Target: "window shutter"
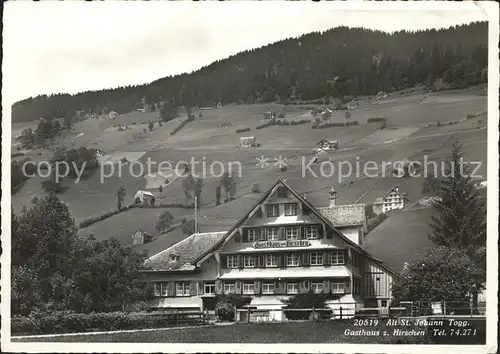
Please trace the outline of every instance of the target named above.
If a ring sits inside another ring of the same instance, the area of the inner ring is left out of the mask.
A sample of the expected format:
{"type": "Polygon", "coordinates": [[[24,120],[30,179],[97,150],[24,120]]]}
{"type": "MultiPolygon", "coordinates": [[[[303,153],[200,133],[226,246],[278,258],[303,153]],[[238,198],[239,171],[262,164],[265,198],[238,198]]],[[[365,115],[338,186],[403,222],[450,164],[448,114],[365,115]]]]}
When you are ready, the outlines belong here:
{"type": "Polygon", "coordinates": [[[204,293],[204,283],[203,281],[199,281],[198,284],[198,295],[203,295],[204,293]]]}
{"type": "Polygon", "coordinates": [[[260,240],[262,241],[266,241],[267,239],[266,233],[266,229],[265,228],[261,228],[260,231],[260,240]]]}
{"type": "Polygon", "coordinates": [[[298,284],[298,289],[299,293],[305,293],[306,291],[304,287],[304,283],[303,281],[299,281],[298,284]]]}
{"type": "Polygon", "coordinates": [[[286,238],[285,232],[285,228],[284,227],[280,227],[279,230],[279,240],[285,240],[286,238]]]}
{"type": "Polygon", "coordinates": [[[175,296],[175,283],[173,282],[168,282],[167,285],[167,296],[171,297],[175,296]]]}
{"type": "Polygon", "coordinates": [[[317,228],[318,238],[321,239],[325,236],[324,233],[325,229],[324,229],[323,225],[318,225],[317,228]]]}
{"type": "Polygon", "coordinates": [[[323,264],[326,265],[330,265],[331,263],[331,256],[330,252],[324,252],[323,255],[323,264]]]}
{"type": "Polygon", "coordinates": [[[306,226],[300,226],[298,227],[299,239],[304,239],[306,238],[305,227],[306,226]]]}
{"type": "Polygon", "coordinates": [[[325,293],[329,293],[330,291],[330,281],[328,280],[324,280],[323,283],[323,292],[325,293]]]}
{"type": "Polygon", "coordinates": [[[221,268],[227,268],[227,256],[220,256],[221,268]]]}
{"type": "Polygon", "coordinates": [[[243,263],[243,259],[242,255],[237,255],[238,268],[242,269],[244,265],[243,263]]]}
{"type": "Polygon", "coordinates": [[[260,260],[261,267],[265,268],[266,266],[266,255],[264,254],[262,255],[260,255],[258,256],[260,260]]]}
{"type": "Polygon", "coordinates": [[[343,251],[344,257],[344,263],[347,265],[351,265],[351,260],[349,256],[349,252],[348,249],[346,249],[343,251]]]}
{"type": "Polygon", "coordinates": [[[285,267],[286,262],[285,257],[285,256],[286,255],[282,254],[278,256],[279,258],[279,266],[281,267],[285,267]]]}
{"type": "MultiPolygon", "coordinates": [[[[239,231],[236,231],[234,238],[235,242],[242,242],[241,237],[241,235],[239,231]]],[[[244,232],[247,230],[242,231],[244,232]]]]}
{"type": "Polygon", "coordinates": [[[347,279],[344,284],[344,293],[346,294],[350,294],[351,292],[350,283],[349,279],[347,279]]]}
{"type": "Polygon", "coordinates": [[[215,283],[216,294],[222,294],[223,292],[223,284],[221,280],[216,280],[215,283]]]}
{"type": "Polygon", "coordinates": [[[236,281],[235,282],[235,293],[238,294],[242,294],[242,282],[238,280],[236,281]]]}
{"type": "Polygon", "coordinates": [[[189,283],[188,283],[190,287],[189,292],[190,296],[193,296],[198,295],[198,291],[199,291],[197,288],[198,282],[194,281],[189,283]]]}
{"type": "Polygon", "coordinates": [[[309,258],[309,254],[308,252],[304,252],[302,255],[302,262],[304,266],[309,266],[310,262],[309,258]]]}
{"type": "Polygon", "coordinates": [[[305,291],[308,292],[309,292],[310,288],[310,281],[306,280],[304,282],[303,280],[305,291]]]}
{"type": "Polygon", "coordinates": [[[280,281],[277,281],[275,285],[274,293],[277,294],[284,294],[286,293],[285,288],[285,283],[280,281]]]}
{"type": "Polygon", "coordinates": [[[261,292],[261,282],[257,280],[254,283],[254,288],[255,294],[260,294],[261,292]]]}

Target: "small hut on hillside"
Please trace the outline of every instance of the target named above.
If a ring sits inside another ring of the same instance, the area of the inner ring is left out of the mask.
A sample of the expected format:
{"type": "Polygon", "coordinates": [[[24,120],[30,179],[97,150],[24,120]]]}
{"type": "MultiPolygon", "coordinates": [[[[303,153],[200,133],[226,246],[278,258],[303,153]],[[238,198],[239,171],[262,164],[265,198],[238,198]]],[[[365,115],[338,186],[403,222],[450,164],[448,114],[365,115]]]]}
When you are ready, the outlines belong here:
{"type": "Polygon", "coordinates": [[[253,136],[249,136],[251,137],[241,137],[240,140],[240,146],[243,147],[255,147],[257,146],[257,142],[255,137],[253,136]]]}
{"type": "Polygon", "coordinates": [[[145,204],[154,205],[155,203],[155,197],[153,193],[148,191],[138,190],[134,197],[134,199],[135,203],[141,205],[147,205],[145,204]]]}

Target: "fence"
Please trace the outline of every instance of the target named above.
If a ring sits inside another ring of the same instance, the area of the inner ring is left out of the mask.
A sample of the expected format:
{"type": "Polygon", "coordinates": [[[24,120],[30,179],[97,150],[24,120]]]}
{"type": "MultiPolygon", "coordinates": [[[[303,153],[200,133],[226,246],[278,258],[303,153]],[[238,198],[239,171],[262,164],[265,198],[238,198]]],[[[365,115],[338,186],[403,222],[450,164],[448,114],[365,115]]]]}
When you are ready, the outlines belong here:
{"type": "Polygon", "coordinates": [[[371,317],[378,318],[417,317],[428,316],[474,318],[484,318],[486,310],[486,302],[481,302],[476,306],[471,302],[459,301],[451,302],[447,301],[437,302],[418,302],[402,301],[387,307],[359,307],[359,304],[352,303],[334,304],[327,308],[280,308],[276,305],[259,305],[260,308],[249,306],[235,310],[235,320],[238,322],[281,322],[297,320],[344,320],[354,318],[367,318],[371,317]]]}
{"type": "Polygon", "coordinates": [[[266,308],[266,305],[262,306],[263,308],[259,308],[248,306],[235,310],[235,320],[238,322],[281,322],[297,320],[327,320],[336,319],[343,320],[355,317],[357,312],[355,307],[355,303],[350,304],[335,304],[334,307],[322,308],[317,308],[313,307],[309,308],[279,308],[276,304],[272,305],[270,304],[267,306],[273,308],[266,308]]]}
{"type": "Polygon", "coordinates": [[[151,312],[150,315],[155,317],[159,317],[163,318],[167,320],[171,323],[175,325],[187,324],[199,322],[202,323],[206,323],[209,321],[210,317],[208,310],[202,312],[197,310],[193,311],[187,310],[181,310],[175,309],[177,310],[157,311],[151,312]]]}
{"type": "Polygon", "coordinates": [[[412,317],[416,317],[429,315],[450,316],[484,317],[486,313],[486,302],[481,301],[476,304],[471,301],[440,301],[436,302],[424,301],[401,301],[398,305],[406,309],[405,313],[412,317]]]}

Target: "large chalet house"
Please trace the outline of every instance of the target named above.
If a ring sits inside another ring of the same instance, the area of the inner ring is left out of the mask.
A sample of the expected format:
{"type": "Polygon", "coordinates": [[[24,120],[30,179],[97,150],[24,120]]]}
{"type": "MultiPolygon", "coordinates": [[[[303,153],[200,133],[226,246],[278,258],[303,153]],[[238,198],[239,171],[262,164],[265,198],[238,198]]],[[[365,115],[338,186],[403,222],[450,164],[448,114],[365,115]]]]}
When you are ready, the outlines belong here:
{"type": "Polygon", "coordinates": [[[388,191],[383,197],[376,199],[373,205],[373,211],[375,214],[386,213],[393,210],[403,209],[408,203],[408,197],[407,193],[403,193],[399,191],[399,187],[395,186],[388,191]]]}
{"type": "Polygon", "coordinates": [[[394,272],[364,250],[362,241],[366,229],[365,204],[345,205],[336,205],[336,190],[330,190],[330,206],[316,208],[283,180],[277,180],[234,226],[227,231],[194,234],[171,247],[145,260],[144,281],[154,283],[155,298],[151,304],[152,309],[203,309],[206,298],[212,297],[216,294],[240,294],[252,297],[251,307],[267,313],[269,319],[280,320],[282,315],[283,299],[298,293],[309,292],[331,292],[337,296],[327,304],[336,312],[341,307],[353,313],[355,308],[368,307],[386,307],[391,300],[391,284],[394,272]]]}

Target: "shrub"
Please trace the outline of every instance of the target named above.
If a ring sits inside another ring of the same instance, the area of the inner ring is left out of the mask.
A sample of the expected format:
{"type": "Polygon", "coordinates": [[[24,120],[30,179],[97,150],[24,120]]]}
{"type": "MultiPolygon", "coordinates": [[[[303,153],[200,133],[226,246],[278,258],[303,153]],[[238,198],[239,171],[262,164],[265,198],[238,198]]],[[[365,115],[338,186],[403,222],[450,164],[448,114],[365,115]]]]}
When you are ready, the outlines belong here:
{"type": "Polygon", "coordinates": [[[360,123],[357,121],[350,121],[348,122],[332,122],[320,124],[315,122],[312,127],[312,129],[322,129],[332,127],[341,127],[346,126],[357,125],[360,123]]]}
{"type": "Polygon", "coordinates": [[[380,125],[380,129],[382,130],[386,128],[387,126],[387,125],[386,121],[382,121],[380,125]]]}
{"type": "Polygon", "coordinates": [[[258,182],[253,182],[255,183],[252,183],[251,187],[252,193],[260,193],[260,189],[259,184],[258,182]]]}
{"type": "Polygon", "coordinates": [[[189,114],[187,119],[181,122],[170,134],[172,136],[182,129],[187,123],[194,120],[194,116],[193,114],[189,114]]]}
{"type": "Polygon", "coordinates": [[[217,206],[221,204],[220,202],[221,194],[221,188],[220,186],[216,186],[216,204],[217,206]]]}
{"type": "Polygon", "coordinates": [[[89,226],[93,224],[108,218],[119,213],[130,209],[136,207],[135,203],[127,206],[120,208],[122,209],[106,212],[98,216],[92,217],[85,219],[79,224],[79,228],[84,228],[89,226]]]}
{"type": "Polygon", "coordinates": [[[248,131],[252,130],[251,129],[247,127],[243,128],[240,128],[236,130],[236,133],[240,133],[248,131]]]}
{"type": "Polygon", "coordinates": [[[224,322],[233,321],[235,316],[234,306],[229,303],[225,302],[220,302],[222,303],[217,303],[215,309],[215,314],[220,321],[226,321],[224,322]]]}
{"type": "Polygon", "coordinates": [[[381,122],[386,121],[386,118],[380,117],[376,117],[374,118],[370,118],[366,121],[369,123],[381,122]]]}
{"type": "Polygon", "coordinates": [[[158,208],[177,208],[190,209],[194,208],[194,205],[192,204],[187,205],[183,203],[161,203],[156,206],[158,208]]]}
{"type": "MultiPolygon", "coordinates": [[[[326,307],[325,302],[329,300],[341,298],[339,297],[343,296],[339,294],[323,293],[317,294],[310,292],[305,293],[301,293],[282,301],[285,305],[284,309],[305,309],[315,308],[322,309],[326,307]]],[[[311,315],[312,311],[287,311],[285,310],[284,313],[287,319],[294,320],[305,319],[309,319],[311,315]]],[[[327,318],[331,317],[333,311],[318,311],[318,317],[323,318],[327,318]]]]}
{"type": "Polygon", "coordinates": [[[285,118],[286,114],[284,111],[280,111],[282,112],[279,112],[277,116],[279,117],[277,118],[285,118]]]}
{"type": "Polygon", "coordinates": [[[235,315],[234,308],[241,308],[251,303],[252,298],[247,296],[240,295],[234,294],[229,294],[227,295],[216,295],[215,299],[216,303],[215,312],[218,319],[222,321],[233,321],[235,315]]]}
{"type": "Polygon", "coordinates": [[[382,213],[378,215],[367,220],[367,227],[368,231],[366,232],[369,232],[382,223],[387,217],[388,216],[384,213],[382,213]]]}
{"type": "Polygon", "coordinates": [[[291,121],[290,124],[291,125],[298,125],[307,124],[311,122],[311,120],[307,119],[304,119],[302,120],[291,121]]]}
{"type": "Polygon", "coordinates": [[[132,312],[84,313],[76,313],[63,311],[45,313],[39,312],[30,314],[29,316],[12,318],[11,328],[12,332],[18,334],[28,334],[69,333],[95,331],[138,329],[165,327],[171,327],[180,324],[201,325],[202,323],[199,318],[181,317],[175,316],[171,314],[165,314],[154,316],[145,312],[132,312]]]}

